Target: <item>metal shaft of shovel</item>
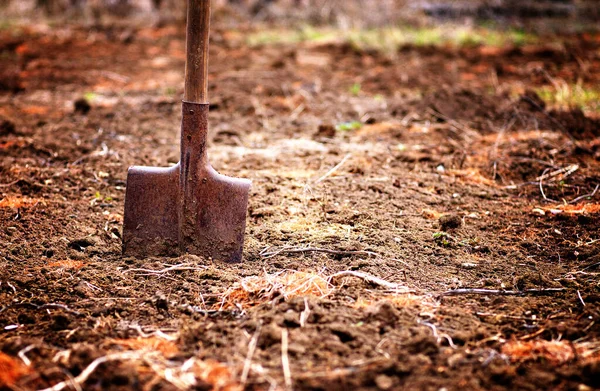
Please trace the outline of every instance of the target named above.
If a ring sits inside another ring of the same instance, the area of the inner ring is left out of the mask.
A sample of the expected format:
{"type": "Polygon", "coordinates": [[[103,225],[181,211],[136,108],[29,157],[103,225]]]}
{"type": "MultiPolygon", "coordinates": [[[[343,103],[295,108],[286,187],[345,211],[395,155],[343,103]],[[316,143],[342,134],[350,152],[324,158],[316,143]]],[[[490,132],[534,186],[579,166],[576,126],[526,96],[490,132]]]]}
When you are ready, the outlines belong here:
{"type": "Polygon", "coordinates": [[[208,161],[207,150],[208,117],[207,88],[209,28],[210,18],[210,0],[188,0],[187,51],[184,100],[182,104],[181,153],[180,162],[173,168],[133,167],[129,168],[125,203],[123,249],[125,255],[138,256],[192,254],[201,255],[228,262],[241,262],[250,181],[221,175],[214,170],[208,161]]]}

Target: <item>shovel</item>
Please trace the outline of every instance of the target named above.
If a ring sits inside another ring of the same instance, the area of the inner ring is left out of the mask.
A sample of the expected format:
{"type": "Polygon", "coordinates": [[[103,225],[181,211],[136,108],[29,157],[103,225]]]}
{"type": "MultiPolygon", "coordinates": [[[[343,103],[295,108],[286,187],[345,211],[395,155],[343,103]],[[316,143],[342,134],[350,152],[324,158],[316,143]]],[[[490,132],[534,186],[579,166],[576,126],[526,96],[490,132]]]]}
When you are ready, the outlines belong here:
{"type": "Polygon", "coordinates": [[[181,156],[178,165],[168,168],[133,166],[128,171],[125,201],[123,237],[123,254],[130,256],[142,257],[151,256],[175,256],[187,253],[209,257],[215,260],[230,262],[241,262],[250,181],[224,176],[215,171],[208,161],[206,148],[208,127],[207,78],[210,13],[210,0],[189,0],[187,19],[187,50],[184,98],[182,103],[181,156]]]}

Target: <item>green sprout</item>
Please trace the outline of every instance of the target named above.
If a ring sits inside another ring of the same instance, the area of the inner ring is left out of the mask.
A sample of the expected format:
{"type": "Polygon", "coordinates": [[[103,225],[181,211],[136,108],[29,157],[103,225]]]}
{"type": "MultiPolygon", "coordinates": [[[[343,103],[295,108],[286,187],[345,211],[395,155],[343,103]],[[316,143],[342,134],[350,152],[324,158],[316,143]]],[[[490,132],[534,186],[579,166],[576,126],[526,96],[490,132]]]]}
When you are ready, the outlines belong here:
{"type": "Polygon", "coordinates": [[[361,84],[359,83],[355,83],[349,88],[349,92],[354,96],[358,96],[360,94],[361,90],[361,84]]]}
{"type": "Polygon", "coordinates": [[[346,122],[336,125],[336,130],[341,131],[351,131],[360,129],[363,125],[360,121],[352,121],[350,122],[346,122]]]}

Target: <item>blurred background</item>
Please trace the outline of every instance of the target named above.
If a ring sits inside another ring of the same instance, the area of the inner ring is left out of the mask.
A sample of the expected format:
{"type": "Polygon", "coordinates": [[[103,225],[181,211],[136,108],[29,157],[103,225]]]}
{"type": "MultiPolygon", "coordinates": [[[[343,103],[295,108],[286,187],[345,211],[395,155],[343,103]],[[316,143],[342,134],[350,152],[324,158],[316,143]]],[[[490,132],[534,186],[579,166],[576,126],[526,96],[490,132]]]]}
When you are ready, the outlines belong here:
{"type": "MultiPolygon", "coordinates": [[[[544,28],[565,27],[565,22],[569,29],[593,28],[600,15],[600,6],[596,0],[547,0],[531,1],[509,0],[420,0],[416,1],[398,0],[214,0],[214,10],[223,18],[231,21],[253,23],[264,22],[286,24],[293,23],[298,24],[331,25],[342,28],[373,27],[391,25],[400,21],[413,24],[436,23],[443,21],[458,21],[468,23],[491,21],[506,25],[534,28],[541,28],[535,21],[545,19],[544,28]]],[[[155,24],[184,20],[186,2],[182,0],[0,0],[3,19],[35,19],[44,16],[58,22],[83,22],[97,24],[122,20],[144,24],[155,24]]]]}

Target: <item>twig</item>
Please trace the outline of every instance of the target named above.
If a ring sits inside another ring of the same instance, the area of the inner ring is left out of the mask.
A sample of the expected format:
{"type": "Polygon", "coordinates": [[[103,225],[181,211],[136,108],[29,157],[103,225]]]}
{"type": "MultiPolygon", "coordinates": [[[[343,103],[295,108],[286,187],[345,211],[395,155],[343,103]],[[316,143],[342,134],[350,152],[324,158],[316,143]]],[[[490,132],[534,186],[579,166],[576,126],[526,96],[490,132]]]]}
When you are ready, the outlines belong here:
{"type": "MultiPolygon", "coordinates": [[[[526,182],[505,186],[502,188],[507,189],[517,189],[517,188],[529,185],[536,185],[541,186],[541,182],[547,179],[552,179],[548,182],[553,182],[559,174],[564,174],[563,179],[567,177],[572,174],[579,169],[579,165],[573,164],[566,167],[560,168],[547,174],[547,171],[551,168],[547,168],[542,172],[544,173],[536,178],[535,177],[535,181],[526,182]]],[[[543,189],[541,191],[544,196],[543,189]]],[[[540,161],[543,165],[545,163],[540,161]]],[[[550,167],[555,168],[554,165],[550,167]]],[[[581,197],[586,197],[585,195],[581,197]]]]}
{"type": "Polygon", "coordinates": [[[513,126],[517,119],[512,118],[510,122],[504,126],[499,131],[491,153],[490,154],[490,161],[493,156],[493,174],[492,179],[496,181],[497,174],[498,152],[500,142],[505,133],[513,126]]]}
{"type": "Polygon", "coordinates": [[[390,282],[382,279],[378,277],[374,276],[361,272],[346,270],[334,274],[328,277],[328,282],[331,282],[334,278],[344,276],[351,276],[355,277],[360,278],[366,281],[386,288],[396,290],[400,289],[407,293],[413,292],[406,287],[399,284],[390,282]]]}
{"type": "Polygon", "coordinates": [[[474,313],[478,316],[483,317],[496,317],[509,319],[516,320],[535,320],[530,318],[522,316],[507,315],[503,314],[480,312],[478,312],[474,313]]]}
{"type": "Polygon", "coordinates": [[[38,305],[31,303],[16,303],[5,306],[0,309],[0,313],[1,313],[10,308],[15,307],[28,307],[33,308],[38,310],[52,308],[57,308],[73,314],[78,316],[82,314],[77,311],[71,309],[63,304],[54,303],[50,303],[38,305]]]}
{"type": "Polygon", "coordinates": [[[542,295],[555,293],[562,292],[566,290],[565,288],[552,288],[538,289],[516,290],[500,290],[469,288],[462,289],[451,290],[443,292],[439,295],[444,296],[452,296],[473,294],[484,295],[494,295],[517,296],[521,296],[529,294],[532,295],[542,295]]]}
{"type": "Polygon", "coordinates": [[[367,255],[376,257],[380,256],[377,253],[369,251],[360,251],[340,250],[336,250],[320,248],[312,247],[292,248],[288,248],[284,247],[278,250],[270,252],[265,252],[271,248],[269,247],[261,252],[260,255],[263,258],[271,258],[277,255],[284,254],[302,253],[309,252],[319,252],[337,255],[367,255]]]}
{"type": "Polygon", "coordinates": [[[9,187],[16,184],[20,181],[22,180],[20,179],[18,179],[11,182],[7,183],[2,183],[1,182],[0,187],[9,187]]]}
{"type": "Polygon", "coordinates": [[[449,117],[430,107],[426,110],[434,116],[445,121],[449,124],[465,134],[472,137],[476,137],[479,136],[479,133],[468,126],[464,125],[453,119],[449,117]]]}
{"type": "Polygon", "coordinates": [[[532,158],[524,156],[511,156],[512,159],[521,161],[538,163],[538,164],[546,166],[557,170],[561,168],[561,167],[549,162],[539,159],[532,158]]]}
{"type": "Polygon", "coordinates": [[[586,304],[583,299],[579,290],[577,290],[577,295],[579,299],[584,307],[586,306],[586,304]]]}
{"type": "Polygon", "coordinates": [[[138,268],[135,268],[124,270],[123,273],[134,272],[143,272],[148,274],[139,274],[142,275],[155,275],[164,274],[171,271],[193,270],[197,271],[204,270],[208,268],[207,266],[200,266],[202,267],[194,266],[189,266],[193,263],[183,263],[181,264],[173,265],[164,269],[158,270],[138,268]]]}
{"type": "Polygon", "coordinates": [[[595,188],[592,193],[587,194],[577,197],[574,199],[568,202],[570,204],[575,203],[581,200],[586,198],[590,198],[594,197],[594,196],[600,187],[600,184],[597,184],[595,188]]]}
{"type": "Polygon", "coordinates": [[[438,344],[443,340],[441,339],[446,339],[448,343],[451,348],[456,349],[457,347],[453,342],[452,338],[447,334],[446,333],[440,334],[438,332],[437,328],[434,324],[424,321],[419,321],[418,323],[426,326],[432,329],[433,336],[436,338],[438,344]]]}
{"type": "Polygon", "coordinates": [[[86,381],[89,377],[101,364],[112,361],[136,360],[141,358],[142,356],[141,352],[126,352],[110,354],[96,359],[90,364],[76,377],[72,380],[60,382],[51,387],[38,391],[60,391],[71,385],[74,383],[80,385],[86,381]]]}
{"type": "Polygon", "coordinates": [[[557,120],[549,114],[547,113],[545,109],[532,99],[524,95],[520,98],[525,100],[532,105],[541,113],[545,116],[552,122],[556,125],[568,136],[570,140],[575,146],[579,146],[579,144],[571,132],[557,120]]]}
{"type": "Polygon", "coordinates": [[[283,328],[281,338],[281,358],[284,377],[284,381],[287,389],[290,390],[292,389],[292,380],[288,354],[288,330],[285,328],[283,328]]]}
{"type": "Polygon", "coordinates": [[[579,165],[575,164],[571,164],[571,165],[561,168],[551,172],[547,173],[548,170],[549,172],[549,168],[548,168],[544,171],[542,175],[536,178],[537,181],[553,178],[561,174],[565,175],[561,178],[563,179],[567,177],[575,172],[580,168],[579,165]]]}
{"type": "Polygon", "coordinates": [[[113,72],[107,71],[103,71],[97,72],[96,70],[96,72],[105,77],[113,81],[115,81],[121,83],[126,83],[130,80],[129,77],[113,72]]]}
{"type": "Polygon", "coordinates": [[[257,345],[258,339],[260,335],[260,326],[259,326],[252,337],[248,346],[248,351],[244,363],[244,365],[240,380],[243,389],[246,384],[251,366],[252,361],[257,345]]]}
{"type": "Polygon", "coordinates": [[[26,355],[28,352],[37,347],[37,345],[33,344],[32,344],[20,350],[17,355],[23,361],[26,366],[31,366],[31,362],[26,355]]]}
{"type": "MultiPolygon", "coordinates": [[[[16,294],[16,289],[8,280],[6,283],[6,284],[14,291],[12,292],[16,294]]],[[[2,281],[0,281],[0,288],[2,284],[2,281]]]]}
{"type": "Polygon", "coordinates": [[[593,268],[600,265],[600,262],[599,262],[592,264],[586,267],[580,271],[578,272],[585,272],[585,271],[593,268]]]}
{"type": "Polygon", "coordinates": [[[351,156],[351,154],[347,154],[341,161],[322,176],[312,183],[315,185],[321,182],[331,175],[341,167],[351,156]]]}
{"type": "Polygon", "coordinates": [[[129,328],[137,331],[142,338],[149,338],[155,336],[164,339],[168,341],[177,341],[179,337],[178,336],[174,336],[167,334],[161,330],[159,329],[154,331],[150,333],[145,333],[142,329],[140,325],[130,325],[129,328]]]}
{"type": "Polygon", "coordinates": [[[304,301],[305,308],[300,315],[300,325],[301,327],[305,327],[306,321],[307,321],[311,311],[309,307],[307,298],[305,296],[304,301]]]}
{"type": "Polygon", "coordinates": [[[545,194],[543,188],[543,180],[546,176],[546,174],[545,173],[550,169],[546,168],[541,176],[538,178],[539,182],[539,188],[544,200],[548,201],[557,202],[554,200],[548,199],[545,194]]]}

